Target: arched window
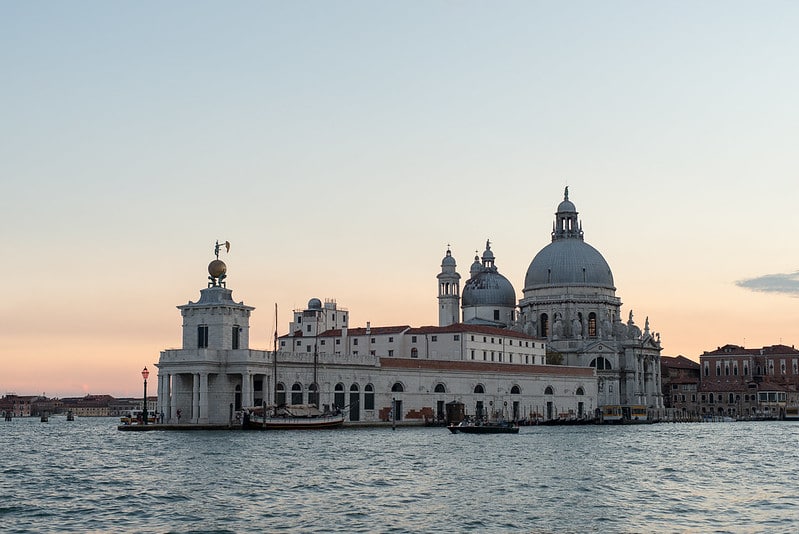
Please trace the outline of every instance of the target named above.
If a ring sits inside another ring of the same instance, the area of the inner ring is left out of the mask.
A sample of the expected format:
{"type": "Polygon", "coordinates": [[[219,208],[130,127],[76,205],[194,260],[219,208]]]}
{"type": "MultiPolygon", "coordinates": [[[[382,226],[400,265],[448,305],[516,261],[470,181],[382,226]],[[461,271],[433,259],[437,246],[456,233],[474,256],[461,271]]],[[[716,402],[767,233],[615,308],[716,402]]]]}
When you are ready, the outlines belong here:
{"type": "Polygon", "coordinates": [[[582,387],[578,387],[576,391],[576,395],[580,395],[580,396],[584,395],[584,389],[582,387]]]}
{"type": "Polygon", "coordinates": [[[281,382],[279,382],[276,387],[276,394],[275,403],[278,405],[282,405],[286,403],[286,396],[285,385],[281,382]]]}
{"type": "Polygon", "coordinates": [[[743,372],[744,376],[748,376],[748,367],[745,363],[743,367],[743,372]]]}
{"type": "Polygon", "coordinates": [[[474,389],[474,393],[477,394],[482,394],[484,393],[484,389],[482,385],[481,384],[477,384],[474,389]]]}
{"type": "Polygon", "coordinates": [[[734,395],[733,393],[729,393],[728,396],[728,403],[732,404],[732,403],[736,402],[734,400],[734,395]]]}
{"type": "Polygon", "coordinates": [[[411,358],[418,358],[418,349],[415,347],[414,346],[411,350],[411,358]]]}
{"type": "Polygon", "coordinates": [[[395,383],[394,383],[391,389],[392,392],[403,392],[404,390],[403,386],[401,383],[397,382],[395,383]]]}
{"type": "Polygon", "coordinates": [[[314,383],[309,385],[308,390],[308,403],[314,405],[319,406],[318,385],[314,383]]]}
{"type": "Polygon", "coordinates": [[[588,337],[597,337],[597,326],[596,313],[590,312],[588,319],[588,337]]]}
{"type": "Polygon", "coordinates": [[[551,386],[547,386],[545,389],[544,394],[547,395],[553,395],[554,393],[554,391],[552,387],[551,386]]]}
{"type": "Polygon", "coordinates": [[[441,383],[439,383],[435,386],[434,391],[436,393],[445,393],[446,391],[445,386],[441,383]]]}
{"type": "Polygon", "coordinates": [[[345,405],[345,400],[344,385],[341,383],[337,383],[334,388],[334,406],[338,408],[343,408],[345,405]]]}
{"type": "Polygon", "coordinates": [[[374,388],[372,384],[367,384],[364,388],[364,410],[374,410],[374,388]]]}
{"type": "Polygon", "coordinates": [[[520,387],[518,385],[514,385],[511,389],[511,394],[513,394],[517,395],[521,393],[520,391],[520,387]]]}
{"type": "Polygon", "coordinates": [[[549,336],[548,314],[544,313],[540,315],[540,328],[541,330],[540,335],[545,338],[549,336]]]}
{"type": "Polygon", "coordinates": [[[291,404],[303,404],[302,397],[303,399],[302,391],[302,387],[299,383],[295,383],[292,385],[291,404]]]}
{"type": "Polygon", "coordinates": [[[592,360],[588,366],[593,367],[599,370],[608,370],[612,369],[610,361],[603,357],[599,357],[599,358],[592,360]]]}

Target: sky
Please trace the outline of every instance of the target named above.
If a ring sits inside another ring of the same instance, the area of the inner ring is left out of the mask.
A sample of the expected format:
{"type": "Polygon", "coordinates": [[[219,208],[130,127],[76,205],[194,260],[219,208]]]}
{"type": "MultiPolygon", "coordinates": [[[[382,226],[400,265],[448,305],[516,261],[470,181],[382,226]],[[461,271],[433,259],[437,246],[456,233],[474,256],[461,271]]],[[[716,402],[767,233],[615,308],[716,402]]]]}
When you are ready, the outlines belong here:
{"type": "Polygon", "coordinates": [[[4,294],[0,302],[0,393],[66,396],[107,393],[117,396],[140,395],[142,367],[154,370],[161,350],[181,344],[180,305],[200,298],[215,240],[229,241],[227,286],[235,299],[256,307],[251,320],[250,347],[270,350],[277,303],[279,332],[286,333],[292,310],[305,307],[310,298],[333,299],[350,312],[350,325],[437,325],[437,274],[448,244],[463,277],[489,238],[499,271],[510,280],[521,300],[525,272],[536,253],[549,243],[554,213],[567,185],[589,242],[610,264],[623,311],[660,333],[665,355],[698,356],[728,342],[749,347],[797,343],[799,196],[799,31],[799,2],[437,1],[377,2],[343,0],[282,2],[0,2],[0,231],[4,294]]]}

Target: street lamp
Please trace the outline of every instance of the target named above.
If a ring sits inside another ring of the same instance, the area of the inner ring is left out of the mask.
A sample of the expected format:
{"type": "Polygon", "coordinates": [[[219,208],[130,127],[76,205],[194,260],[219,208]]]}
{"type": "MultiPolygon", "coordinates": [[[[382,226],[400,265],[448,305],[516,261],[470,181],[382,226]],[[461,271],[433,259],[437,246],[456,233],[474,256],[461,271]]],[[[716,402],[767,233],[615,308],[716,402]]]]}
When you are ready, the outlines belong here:
{"type": "Polygon", "coordinates": [[[147,403],[147,380],[149,376],[149,370],[145,367],[141,373],[143,378],[144,388],[143,402],[142,421],[145,426],[148,422],[147,403]]]}

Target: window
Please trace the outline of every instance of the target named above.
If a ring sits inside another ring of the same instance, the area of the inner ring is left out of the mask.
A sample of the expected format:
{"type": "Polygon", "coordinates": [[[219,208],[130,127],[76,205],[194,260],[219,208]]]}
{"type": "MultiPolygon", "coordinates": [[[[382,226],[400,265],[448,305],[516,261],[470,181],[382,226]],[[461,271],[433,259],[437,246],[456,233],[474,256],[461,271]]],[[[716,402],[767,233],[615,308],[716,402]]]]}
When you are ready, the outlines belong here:
{"type": "Polygon", "coordinates": [[[483,340],[484,343],[487,342],[487,339],[484,335],[483,340]]]}
{"type": "Polygon", "coordinates": [[[301,344],[301,340],[297,340],[296,342],[296,346],[300,346],[301,344]]]}
{"type": "Polygon", "coordinates": [[[434,335],[430,337],[432,342],[436,342],[437,341],[437,337],[438,336],[434,335]]]}
{"type": "Polygon", "coordinates": [[[341,343],[341,339],[339,338],[335,340],[335,344],[337,345],[340,345],[341,343]]]}
{"type": "Polygon", "coordinates": [[[415,347],[414,346],[411,350],[411,358],[418,358],[418,349],[415,347]]]}
{"type": "Polygon", "coordinates": [[[306,326],[306,332],[310,333],[311,331],[311,325],[309,324],[307,325],[306,326]]]}
{"type": "Polygon", "coordinates": [[[477,394],[482,394],[484,393],[484,389],[482,385],[481,384],[477,384],[474,389],[474,393],[477,394]]]}
{"type": "Polygon", "coordinates": [[[404,390],[404,388],[402,384],[398,382],[397,382],[392,385],[391,391],[396,393],[397,392],[403,392],[404,390]]]}
{"type": "Polygon", "coordinates": [[[597,337],[597,326],[596,315],[594,312],[590,312],[588,320],[588,337],[597,337]]]}
{"type": "Polygon", "coordinates": [[[198,325],[198,348],[208,348],[208,325],[198,325]]]}
{"type": "Polygon", "coordinates": [[[371,339],[371,343],[375,343],[376,342],[376,338],[372,337],[371,339]]]}
{"type": "Polygon", "coordinates": [[[487,361],[487,351],[483,351],[483,360],[486,361],[487,361]]]}
{"type": "Polygon", "coordinates": [[[309,353],[311,352],[311,345],[306,345],[306,352],[309,353]]]}
{"type": "Polygon", "coordinates": [[[393,357],[394,355],[394,351],[393,349],[389,349],[388,351],[388,355],[389,357],[393,357]]]}
{"type": "Polygon", "coordinates": [[[454,342],[455,341],[459,341],[460,340],[460,336],[457,334],[456,333],[453,337],[454,342]]]}
{"type": "Polygon", "coordinates": [[[544,394],[547,395],[553,395],[554,393],[554,391],[552,387],[551,386],[547,386],[545,389],[544,394]]]}
{"type": "Polygon", "coordinates": [[[334,406],[337,408],[343,408],[345,405],[345,400],[344,385],[341,383],[337,383],[334,388],[334,406]]]}
{"type": "Polygon", "coordinates": [[[232,330],[232,350],[236,350],[240,348],[240,336],[241,328],[237,325],[233,325],[232,330]]]}
{"type": "Polygon", "coordinates": [[[367,384],[364,388],[364,410],[374,410],[374,388],[371,384],[367,384]]]}
{"type": "Polygon", "coordinates": [[[276,389],[276,397],[275,402],[277,405],[286,404],[286,397],[285,386],[282,382],[277,384],[276,389]]]}
{"type": "Polygon", "coordinates": [[[471,335],[471,341],[474,341],[475,339],[474,335],[471,335]]]}
{"type": "Polygon", "coordinates": [[[475,358],[475,350],[472,349],[471,352],[471,360],[474,360],[475,358]]]}
{"type": "Polygon", "coordinates": [[[494,318],[495,321],[499,321],[500,317],[500,311],[498,310],[493,310],[494,318]]]}
{"type": "Polygon", "coordinates": [[[540,332],[541,337],[548,337],[549,333],[548,317],[546,313],[541,314],[539,323],[541,331],[540,332]]]}
{"type": "MultiPolygon", "coordinates": [[[[283,347],[285,347],[285,341],[283,340],[281,340],[280,346],[283,347]]],[[[322,343],[324,343],[323,341],[322,343]]]]}
{"type": "Polygon", "coordinates": [[[520,394],[520,388],[518,385],[514,385],[511,389],[511,394],[520,394]]]}
{"type": "Polygon", "coordinates": [[[411,340],[412,343],[416,343],[417,341],[417,336],[413,336],[412,335],[411,340]]]}
{"type": "Polygon", "coordinates": [[[354,339],[353,340],[353,345],[356,345],[357,347],[358,343],[358,339],[356,338],[354,339]]]}
{"type": "Polygon", "coordinates": [[[388,343],[389,341],[390,343],[394,341],[394,338],[393,337],[389,337],[388,339],[388,343]]]}
{"type": "Polygon", "coordinates": [[[578,387],[576,391],[576,395],[584,395],[584,389],[582,387],[578,387]]]}
{"type": "Polygon", "coordinates": [[[445,386],[441,383],[439,383],[435,386],[434,391],[436,393],[445,393],[446,391],[445,386]]]}
{"type": "Polygon", "coordinates": [[[303,399],[302,388],[299,383],[294,383],[292,387],[291,404],[303,404],[303,399]]]}
{"type": "Polygon", "coordinates": [[[319,404],[318,388],[317,384],[310,384],[308,390],[309,390],[308,395],[308,403],[316,405],[318,408],[319,404]]]}

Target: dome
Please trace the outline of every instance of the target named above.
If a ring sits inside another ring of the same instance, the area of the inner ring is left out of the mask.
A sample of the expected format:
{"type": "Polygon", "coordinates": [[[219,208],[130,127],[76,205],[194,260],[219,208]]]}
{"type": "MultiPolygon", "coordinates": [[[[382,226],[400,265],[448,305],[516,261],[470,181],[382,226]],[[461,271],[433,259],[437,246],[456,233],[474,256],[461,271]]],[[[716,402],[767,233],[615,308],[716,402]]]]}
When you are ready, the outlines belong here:
{"type": "Polygon", "coordinates": [[[308,305],[308,309],[311,310],[317,310],[322,308],[322,304],[320,299],[316,298],[313,298],[309,300],[308,305]]]}
{"type": "Polygon", "coordinates": [[[487,270],[478,273],[467,281],[464,286],[461,294],[462,306],[489,306],[512,307],[516,306],[516,296],[515,291],[511,283],[502,275],[495,271],[487,270]]]}
{"type": "Polygon", "coordinates": [[[442,260],[441,266],[444,267],[456,267],[456,262],[455,258],[451,256],[451,251],[448,249],[445,256],[442,260]]]}
{"type": "Polygon", "coordinates": [[[580,239],[562,239],[554,241],[542,249],[533,259],[526,273],[524,291],[542,287],[568,285],[601,287],[615,290],[612,272],[608,264],[601,254],[594,248],[580,239]]]}
{"type": "Polygon", "coordinates": [[[567,199],[563,201],[558,205],[557,212],[575,212],[577,211],[575,206],[572,202],[567,199]]]}

